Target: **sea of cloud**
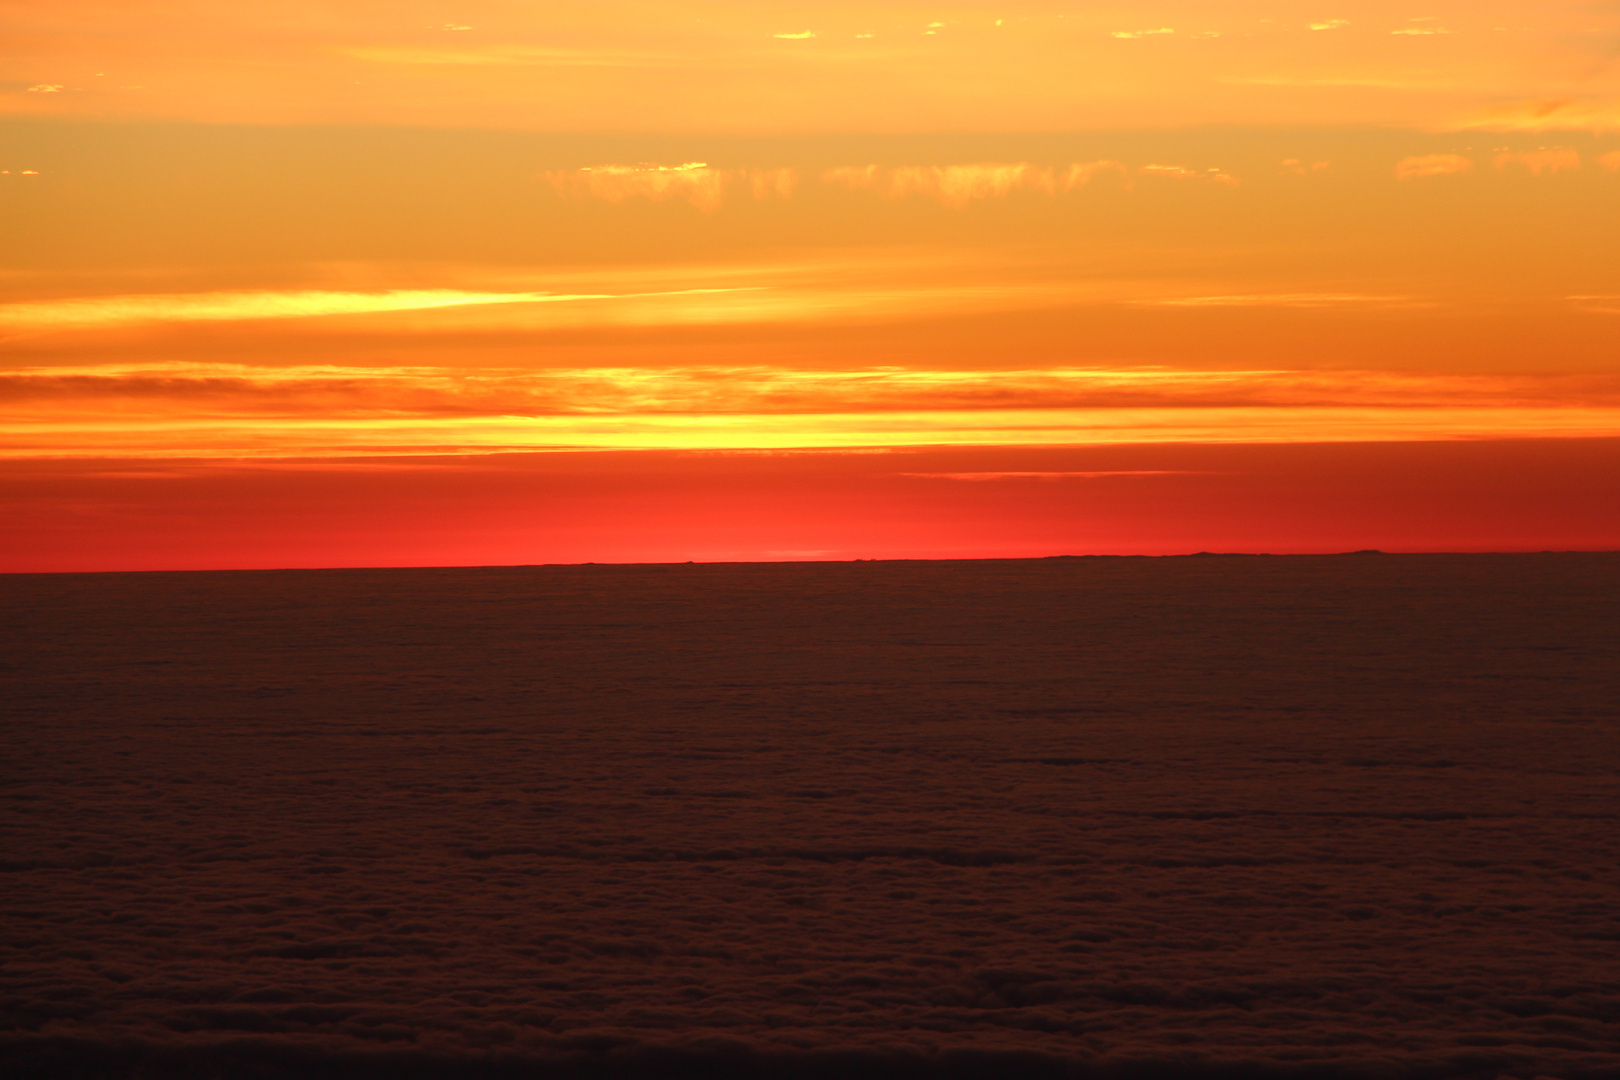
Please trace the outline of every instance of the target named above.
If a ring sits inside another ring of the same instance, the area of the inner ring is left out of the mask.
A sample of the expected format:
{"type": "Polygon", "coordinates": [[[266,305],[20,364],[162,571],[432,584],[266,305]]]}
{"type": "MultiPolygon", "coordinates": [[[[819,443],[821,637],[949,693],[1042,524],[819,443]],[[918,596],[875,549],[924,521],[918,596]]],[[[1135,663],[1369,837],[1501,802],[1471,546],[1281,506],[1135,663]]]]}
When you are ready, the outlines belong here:
{"type": "Polygon", "coordinates": [[[11,576],[0,580],[7,681],[0,1060],[15,1077],[783,1076],[788,1077],[1592,1077],[1620,1071],[1620,903],[1616,903],[1617,556],[1348,556],[11,576]]]}

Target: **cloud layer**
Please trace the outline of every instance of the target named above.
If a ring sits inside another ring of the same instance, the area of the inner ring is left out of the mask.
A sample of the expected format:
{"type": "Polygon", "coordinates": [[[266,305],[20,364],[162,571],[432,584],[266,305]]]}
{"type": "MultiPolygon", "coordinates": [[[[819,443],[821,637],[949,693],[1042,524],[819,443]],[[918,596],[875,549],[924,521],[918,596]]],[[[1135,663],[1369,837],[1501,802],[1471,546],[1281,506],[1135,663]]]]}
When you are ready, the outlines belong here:
{"type": "Polygon", "coordinates": [[[571,197],[589,197],[617,204],[637,198],[659,201],[670,199],[684,200],[703,211],[717,210],[728,193],[740,191],[757,199],[788,198],[799,181],[793,169],[719,169],[695,162],[671,166],[649,165],[608,165],[583,168],[574,172],[548,172],[543,176],[558,192],[571,197]]]}
{"type": "Polygon", "coordinates": [[[13,636],[7,689],[9,838],[0,865],[7,924],[0,970],[0,1057],[24,1080],[187,1075],[458,1077],[1014,1078],[1037,1080],[1601,1077],[1620,1069],[1614,704],[1616,555],[1039,560],[1014,562],[7,576],[0,611],[13,636]]]}
{"type": "MultiPolygon", "coordinates": [[[[874,164],[833,166],[819,171],[821,185],[855,191],[871,191],[886,199],[926,198],[956,210],[972,203],[1022,193],[1056,196],[1083,189],[1104,176],[1127,188],[1141,180],[1197,181],[1237,188],[1243,181],[1222,167],[1146,162],[1133,166],[1111,158],[1052,166],[1027,161],[887,166],[874,164]]],[[[755,199],[789,199],[802,182],[797,170],[786,168],[712,168],[702,162],[679,164],[606,165],[543,173],[541,177],[566,198],[595,199],[615,204],[634,199],[685,201],[705,212],[717,211],[730,195],[755,199]]],[[[1565,146],[1494,153],[1490,159],[1499,170],[1517,166],[1535,175],[1580,170],[1584,161],[1578,152],[1565,146]]],[[[1395,176],[1402,180],[1465,173],[1474,169],[1474,158],[1456,152],[1409,155],[1395,162],[1395,176]]],[[[1282,172],[1302,176],[1322,174],[1331,168],[1331,161],[1288,159],[1279,164],[1282,172]]],[[[1612,164],[1619,151],[1593,157],[1592,162],[1601,171],[1616,171],[1612,164]]]]}
{"type": "Polygon", "coordinates": [[[0,454],[11,456],[304,456],[321,453],[460,453],[547,447],[714,449],[943,445],[1079,445],[1142,442],[1248,442],[1607,436],[1620,434],[1620,384],[1608,376],[1502,377],[1353,372],[1056,369],[997,371],[878,369],[833,371],[762,368],[495,370],[173,364],[148,367],[50,368],[0,375],[8,417],[0,426],[0,454]]]}

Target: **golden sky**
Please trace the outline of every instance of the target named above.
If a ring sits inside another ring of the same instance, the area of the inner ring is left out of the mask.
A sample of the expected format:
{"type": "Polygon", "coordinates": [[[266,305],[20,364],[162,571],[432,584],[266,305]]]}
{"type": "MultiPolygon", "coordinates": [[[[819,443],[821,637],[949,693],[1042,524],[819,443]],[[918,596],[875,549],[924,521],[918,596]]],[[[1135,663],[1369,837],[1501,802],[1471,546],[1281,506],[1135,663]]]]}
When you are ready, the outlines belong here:
{"type": "MultiPolygon", "coordinates": [[[[1615,439],[1620,427],[1620,5],[1614,2],[1013,4],[556,4],[469,2],[90,3],[1,2],[0,133],[0,459],[16,478],[83,463],[0,496],[35,524],[6,565],[26,569],[70,534],[92,568],[106,528],[40,507],[112,505],[67,495],[105,462],[144,461],[113,501],[142,506],[153,477],[253,461],[412,468],[491,455],[632,453],[711,470],[714,452],[1012,452],[1165,445],[1189,447],[1615,439]]],[[[1602,469],[1567,509],[1584,544],[1620,542],[1602,469]]],[[[855,529],[821,557],[954,551],[946,525],[897,548],[855,529]]],[[[372,561],[364,540],[334,547],[312,534],[261,560],[372,561]]],[[[1194,475],[1199,469],[1089,469],[1067,464],[1052,475],[1194,475]]],[[[180,546],[150,565],[218,564],[211,553],[180,546]]],[[[990,478],[976,492],[1043,469],[949,469],[990,478]]],[[[477,560],[475,537],[414,558],[477,560]]],[[[1456,527],[1450,546],[1495,544],[1478,524],[1456,527]]],[[[747,558],[791,549],[742,545],[723,550],[747,558]]],[[[983,509],[966,493],[957,525],[983,509]]],[[[630,494],[613,521],[638,520],[630,494]]],[[[637,557],[688,557],[653,545],[637,557]]]]}
{"type": "Polygon", "coordinates": [[[1508,129],[1558,130],[1616,123],[1620,9],[1593,0],[1306,3],[1203,0],[1151,3],[734,3],[597,2],[590,5],[479,0],[285,0],[231,4],[142,0],[12,0],[1,7],[8,30],[8,113],[245,123],[401,124],[548,131],[785,134],[860,132],[1036,132],[1209,124],[1390,124],[1441,130],[1493,123],[1508,129]]]}

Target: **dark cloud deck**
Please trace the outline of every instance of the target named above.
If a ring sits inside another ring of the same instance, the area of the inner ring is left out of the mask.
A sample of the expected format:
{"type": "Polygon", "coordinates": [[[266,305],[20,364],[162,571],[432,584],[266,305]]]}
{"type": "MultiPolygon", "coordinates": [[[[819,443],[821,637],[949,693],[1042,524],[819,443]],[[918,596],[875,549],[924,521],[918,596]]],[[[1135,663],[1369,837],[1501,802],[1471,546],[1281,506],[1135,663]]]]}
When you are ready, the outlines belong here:
{"type": "Polygon", "coordinates": [[[1141,559],[21,576],[0,579],[6,629],[3,1056],[15,1076],[415,1076],[547,1076],[1620,1076],[1620,729],[1620,555],[1566,555],[1141,559]]]}

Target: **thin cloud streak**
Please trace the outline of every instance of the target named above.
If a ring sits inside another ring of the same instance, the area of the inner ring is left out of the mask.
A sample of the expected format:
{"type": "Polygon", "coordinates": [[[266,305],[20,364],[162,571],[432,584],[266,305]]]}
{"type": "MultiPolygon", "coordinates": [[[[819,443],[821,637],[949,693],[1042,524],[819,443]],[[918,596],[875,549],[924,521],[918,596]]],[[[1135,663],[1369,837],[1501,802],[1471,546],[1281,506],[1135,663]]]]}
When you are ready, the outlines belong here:
{"type": "Polygon", "coordinates": [[[1609,132],[1620,130],[1620,100],[1564,97],[1523,100],[1497,105],[1480,111],[1451,126],[1458,130],[1474,130],[1509,133],[1515,132],[1530,133],[1561,131],[1609,132]]]}
{"type": "Polygon", "coordinates": [[[1433,407],[1401,409],[1334,408],[1310,409],[1263,408],[996,410],[766,415],[674,415],[364,419],[265,419],[236,423],[223,420],[0,422],[0,457],[17,459],[96,458],[235,458],[411,454],[461,454],[546,449],[691,450],[833,449],[863,447],[978,446],[1079,446],[1172,443],[1232,444],[1415,441],[1534,438],[1620,437],[1620,408],[1501,408],[1433,407]]]}
{"type": "Polygon", "coordinates": [[[1496,154],[1493,160],[1498,171],[1514,167],[1524,169],[1537,176],[1547,173],[1577,170],[1581,168],[1581,159],[1576,151],[1564,148],[1554,148],[1525,152],[1505,152],[1496,154]]]}
{"type": "Polygon", "coordinates": [[[790,168],[760,169],[719,169],[700,162],[691,162],[673,166],[645,164],[593,166],[573,171],[553,171],[541,174],[561,195],[573,198],[592,198],[615,204],[638,198],[654,201],[677,199],[686,201],[705,213],[717,210],[728,195],[740,190],[757,200],[789,198],[798,183],[798,174],[790,168]]]}
{"type": "MultiPolygon", "coordinates": [[[[840,370],[752,367],[477,369],[418,366],[301,365],[265,368],[237,363],[173,363],[35,367],[0,374],[0,398],[14,416],[27,409],[92,413],[148,405],[170,412],[196,407],[247,415],[319,412],[360,417],[381,413],[609,415],[664,414],[768,414],[1072,407],[1349,406],[1404,408],[1453,403],[1497,407],[1585,404],[1620,405],[1620,375],[1506,376],[1406,373],[1386,371],[1216,370],[1141,367],[968,370],[885,367],[840,370]]],[[[1614,297],[1571,297],[1571,302],[1607,302],[1614,297]]]]}
{"type": "Polygon", "coordinates": [[[520,448],[671,449],[769,449],[955,445],[1082,445],[1141,442],[1358,441],[1620,435],[1620,380],[1601,376],[1555,378],[1401,375],[1384,372],[1208,371],[1157,369],[1068,369],[1001,372],[898,369],[815,371],[764,368],[582,369],[535,372],[321,366],[275,369],[196,364],[37,369],[0,377],[7,421],[0,425],[0,448],[9,456],[283,457],[351,453],[468,453],[520,448]]]}
{"type": "Polygon", "coordinates": [[[613,300],[743,291],[740,287],[631,294],[598,293],[478,292],[449,289],[429,290],[340,291],[318,290],[233,292],[136,295],[26,302],[0,305],[0,328],[25,329],[86,328],[150,322],[232,321],[374,314],[502,304],[534,304],[613,300]]]}
{"type": "Polygon", "coordinates": [[[1397,307],[1404,308],[1433,306],[1433,302],[1408,296],[1336,293],[1281,293],[1277,294],[1243,294],[1158,298],[1135,301],[1141,305],[1206,308],[1239,307],[1325,308],[1346,307],[1397,307]]]}
{"type": "Polygon", "coordinates": [[[1455,175],[1470,172],[1475,165],[1471,159],[1458,154],[1439,153],[1434,154],[1407,156],[1395,165],[1395,174],[1398,180],[1408,180],[1455,175]]]}
{"type": "Polygon", "coordinates": [[[1238,179],[1218,168],[1195,169],[1180,165],[1146,164],[1134,169],[1115,159],[1071,163],[1066,166],[1042,166],[1027,162],[985,162],[949,165],[892,166],[841,166],[822,171],[820,179],[825,184],[855,190],[870,190],[887,199],[901,199],[914,196],[934,199],[950,209],[961,209],[973,202],[1022,192],[1053,196],[1082,189],[1101,176],[1111,176],[1128,186],[1138,178],[1208,181],[1234,187],[1238,179]]]}
{"type": "Polygon", "coordinates": [[[968,482],[990,482],[1012,480],[1028,480],[1051,481],[1070,479],[1093,479],[1123,477],[1146,477],[1200,475],[1209,475],[1201,470],[1103,470],[1099,471],[999,471],[971,472],[904,472],[895,475],[913,478],[950,480],[968,482]]]}
{"type": "MultiPolygon", "coordinates": [[[[828,167],[818,177],[823,185],[855,191],[873,191],[884,199],[929,198],[955,210],[976,201],[1005,197],[1016,192],[1054,196],[1079,190],[1101,176],[1111,176],[1128,185],[1137,178],[1208,181],[1235,187],[1239,180],[1220,168],[1191,168],[1183,165],[1151,163],[1132,168],[1119,161],[1108,159],[1049,166],[1026,162],[984,162],[938,165],[883,166],[874,164],[828,167]]],[[[575,170],[552,170],[539,175],[560,194],[570,199],[593,199],[616,204],[639,198],[651,201],[683,200],[708,213],[718,209],[730,197],[739,193],[757,200],[791,198],[801,180],[793,168],[716,168],[700,161],[673,165],[650,164],[589,166],[575,170]]]]}

